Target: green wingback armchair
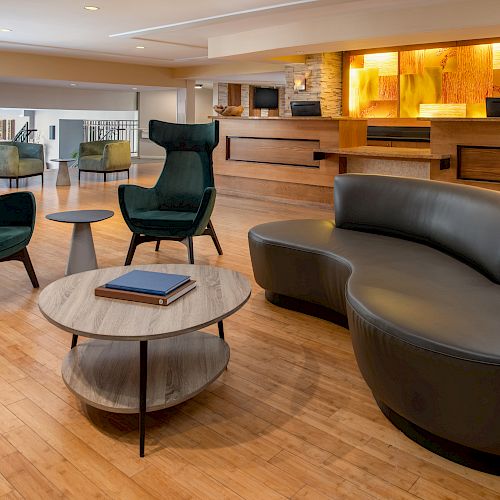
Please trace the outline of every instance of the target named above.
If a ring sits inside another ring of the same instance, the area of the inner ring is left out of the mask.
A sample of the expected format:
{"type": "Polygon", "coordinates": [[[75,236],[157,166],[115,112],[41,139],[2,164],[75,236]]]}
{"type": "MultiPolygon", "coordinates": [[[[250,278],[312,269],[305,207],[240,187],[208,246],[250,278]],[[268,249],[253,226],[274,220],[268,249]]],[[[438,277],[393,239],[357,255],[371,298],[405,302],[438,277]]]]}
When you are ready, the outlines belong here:
{"type": "Polygon", "coordinates": [[[24,178],[41,175],[43,184],[43,176],[45,165],[44,158],[43,145],[23,142],[0,142],[0,178],[7,178],[11,184],[14,178],[16,181],[16,188],[19,184],[19,178],[24,178]]]}
{"type": "Polygon", "coordinates": [[[28,245],[34,230],[36,209],[35,198],[31,192],[17,192],[0,196],[0,262],[14,260],[22,261],[34,288],[38,288],[39,284],[26,247],[28,245]]]}
{"type": "Polygon", "coordinates": [[[137,246],[143,242],[157,241],[156,251],[161,240],[187,241],[189,262],[194,264],[193,236],[210,235],[219,254],[222,255],[222,250],[210,219],[215,202],[216,192],[214,185],[212,154],[219,141],[219,125],[217,121],[209,124],[191,125],[167,123],[153,120],[149,124],[149,136],[152,141],[165,148],[167,155],[163,170],[155,186],[149,189],[138,186],[121,185],[118,190],[120,207],[124,218],[133,235],[124,265],[130,265],[137,246]]]}
{"type": "Polygon", "coordinates": [[[128,179],[131,164],[130,141],[107,140],[99,141],[85,142],[80,144],[78,161],[79,175],[79,181],[81,176],[81,172],[95,172],[104,174],[104,182],[106,182],[108,173],[122,172],[126,170],[128,179]]]}

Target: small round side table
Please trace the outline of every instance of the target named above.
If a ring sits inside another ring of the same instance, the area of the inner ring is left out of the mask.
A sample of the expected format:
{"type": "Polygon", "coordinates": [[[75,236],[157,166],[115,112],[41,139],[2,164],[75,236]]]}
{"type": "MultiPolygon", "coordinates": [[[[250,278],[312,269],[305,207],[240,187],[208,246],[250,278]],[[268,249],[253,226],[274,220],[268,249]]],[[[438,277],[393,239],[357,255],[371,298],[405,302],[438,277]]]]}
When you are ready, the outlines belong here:
{"type": "Polygon", "coordinates": [[[69,159],[58,159],[52,159],[49,161],[59,163],[58,176],[57,174],[56,186],[67,186],[71,185],[71,183],[68,168],[68,163],[77,161],[73,158],[69,159]]]}
{"type": "Polygon", "coordinates": [[[53,221],[65,223],[73,223],[74,225],[69,257],[66,271],[66,275],[74,274],[90,270],[97,269],[97,261],[90,223],[102,221],[112,217],[115,212],[107,210],[77,210],[75,211],[61,212],[47,215],[46,218],[53,221]]]}

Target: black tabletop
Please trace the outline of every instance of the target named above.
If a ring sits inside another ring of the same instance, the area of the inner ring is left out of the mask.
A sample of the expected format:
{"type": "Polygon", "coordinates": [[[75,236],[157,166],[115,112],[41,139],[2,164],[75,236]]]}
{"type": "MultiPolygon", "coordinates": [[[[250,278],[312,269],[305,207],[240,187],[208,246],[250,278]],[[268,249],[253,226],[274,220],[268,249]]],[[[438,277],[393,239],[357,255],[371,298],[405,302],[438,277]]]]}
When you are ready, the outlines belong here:
{"type": "Polygon", "coordinates": [[[74,211],[70,211],[62,212],[51,214],[46,215],[47,219],[59,222],[70,223],[89,223],[101,221],[109,218],[113,216],[115,212],[107,210],[78,210],[74,211]]]}

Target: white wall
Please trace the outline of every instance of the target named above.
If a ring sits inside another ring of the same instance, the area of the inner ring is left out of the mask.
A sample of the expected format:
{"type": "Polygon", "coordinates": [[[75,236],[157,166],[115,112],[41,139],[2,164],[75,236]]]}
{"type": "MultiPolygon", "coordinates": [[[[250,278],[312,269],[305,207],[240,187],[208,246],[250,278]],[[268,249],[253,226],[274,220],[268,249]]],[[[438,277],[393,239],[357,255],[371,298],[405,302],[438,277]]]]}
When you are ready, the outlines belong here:
{"type": "MultiPolygon", "coordinates": [[[[148,130],[150,120],[154,119],[173,123],[177,123],[177,89],[170,89],[163,91],[151,91],[139,93],[138,105],[139,111],[139,127],[148,130]]],[[[151,142],[149,139],[143,139],[139,141],[139,157],[145,157],[160,158],[164,157],[164,149],[151,142]]]]}
{"type": "Polygon", "coordinates": [[[45,150],[45,158],[47,162],[50,158],[59,158],[59,119],[66,119],[97,120],[132,120],[137,119],[137,111],[95,111],[73,110],[35,110],[35,123],[37,142],[43,143],[45,150]],[[49,139],[49,126],[56,125],[56,139],[52,140],[49,139]]]}
{"type": "Polygon", "coordinates": [[[195,89],[195,123],[207,123],[211,121],[208,117],[214,114],[213,107],[213,94],[212,89],[207,88],[195,89]]]}
{"type": "Polygon", "coordinates": [[[29,118],[24,116],[24,109],[0,109],[0,120],[10,120],[15,119],[15,134],[29,121],[29,118]]]}
{"type": "Polygon", "coordinates": [[[137,93],[133,92],[113,90],[96,90],[60,87],[47,87],[36,85],[28,85],[0,83],[0,107],[11,108],[36,109],[106,110],[121,111],[132,111],[137,109],[137,93]]]}

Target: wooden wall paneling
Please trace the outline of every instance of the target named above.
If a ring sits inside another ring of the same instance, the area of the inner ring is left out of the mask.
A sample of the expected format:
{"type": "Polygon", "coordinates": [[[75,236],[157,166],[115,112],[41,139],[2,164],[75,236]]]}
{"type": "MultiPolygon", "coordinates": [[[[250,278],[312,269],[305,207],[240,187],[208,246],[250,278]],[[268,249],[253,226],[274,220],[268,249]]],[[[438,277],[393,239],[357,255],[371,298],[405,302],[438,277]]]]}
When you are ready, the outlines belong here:
{"type": "Polygon", "coordinates": [[[459,146],[457,153],[457,178],[467,180],[490,181],[500,182],[500,147],[495,148],[486,146],[482,147],[459,146]]]}
{"type": "Polygon", "coordinates": [[[241,84],[229,83],[228,86],[228,106],[240,106],[241,104],[241,84]]]}
{"type": "Polygon", "coordinates": [[[320,167],[319,162],[313,160],[313,151],[319,148],[320,141],[310,140],[297,140],[265,138],[235,137],[229,137],[229,143],[230,153],[228,159],[233,160],[261,163],[291,165],[313,167],[320,167]]]}

